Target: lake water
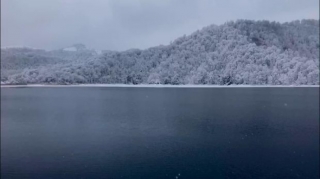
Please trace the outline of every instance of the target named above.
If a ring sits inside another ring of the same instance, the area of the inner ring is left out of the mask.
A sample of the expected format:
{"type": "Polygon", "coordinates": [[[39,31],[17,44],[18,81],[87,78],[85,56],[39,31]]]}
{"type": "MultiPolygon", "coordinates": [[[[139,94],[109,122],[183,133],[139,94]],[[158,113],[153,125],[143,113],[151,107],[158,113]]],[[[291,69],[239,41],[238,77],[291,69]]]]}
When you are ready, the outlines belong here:
{"type": "Polygon", "coordinates": [[[319,178],[319,88],[153,88],[106,88],[102,87],[60,88],[1,88],[1,179],[28,178],[64,178],[68,179],[93,178],[137,178],[168,179],[203,178],[319,178]]]}

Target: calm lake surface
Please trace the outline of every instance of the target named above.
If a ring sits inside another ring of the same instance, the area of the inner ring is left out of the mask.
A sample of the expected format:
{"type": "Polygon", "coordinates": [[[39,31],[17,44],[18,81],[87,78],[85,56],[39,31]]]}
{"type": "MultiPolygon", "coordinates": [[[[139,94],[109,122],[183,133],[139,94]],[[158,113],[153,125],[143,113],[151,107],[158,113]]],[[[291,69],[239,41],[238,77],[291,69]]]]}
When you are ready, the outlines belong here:
{"type": "Polygon", "coordinates": [[[42,88],[1,88],[1,179],[26,178],[30,179],[45,178],[64,178],[68,179],[93,178],[127,178],[131,179],[150,178],[154,179],[170,178],[174,179],[197,178],[309,178],[319,178],[319,88],[133,88],[77,87],[55,88],[46,87],[42,88]]]}

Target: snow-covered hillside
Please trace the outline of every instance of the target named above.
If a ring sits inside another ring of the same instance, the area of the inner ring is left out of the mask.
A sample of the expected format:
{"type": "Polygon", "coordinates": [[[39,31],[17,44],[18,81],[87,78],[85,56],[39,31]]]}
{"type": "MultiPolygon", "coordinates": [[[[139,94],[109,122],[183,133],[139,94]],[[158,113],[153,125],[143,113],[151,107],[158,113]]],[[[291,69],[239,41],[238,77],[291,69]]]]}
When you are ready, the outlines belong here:
{"type": "Polygon", "coordinates": [[[212,25],[197,31],[190,35],[178,38],[169,45],[153,47],[145,50],[133,49],[121,52],[111,51],[104,51],[101,55],[92,50],[88,50],[83,46],[77,50],[63,50],[48,51],[23,48],[13,48],[1,49],[1,82],[8,84],[89,84],[93,83],[116,84],[215,84],[220,85],[239,84],[262,85],[312,85],[319,84],[319,20],[306,20],[283,23],[264,21],[239,20],[235,22],[228,22],[220,26],[212,25]]]}

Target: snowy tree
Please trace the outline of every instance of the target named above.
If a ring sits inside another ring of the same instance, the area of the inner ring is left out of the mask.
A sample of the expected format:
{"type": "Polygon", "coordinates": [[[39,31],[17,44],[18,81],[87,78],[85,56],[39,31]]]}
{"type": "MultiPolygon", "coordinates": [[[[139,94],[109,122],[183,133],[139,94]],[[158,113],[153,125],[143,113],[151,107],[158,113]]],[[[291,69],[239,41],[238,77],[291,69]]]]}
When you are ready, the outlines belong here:
{"type": "Polygon", "coordinates": [[[241,84],[249,84],[260,85],[264,84],[275,85],[279,84],[288,85],[308,84],[312,85],[319,84],[319,20],[305,20],[283,23],[264,21],[239,20],[228,22],[219,26],[213,25],[206,27],[191,34],[182,36],[166,46],[158,46],[143,50],[135,49],[120,52],[104,50],[102,54],[97,54],[96,51],[87,49],[83,44],[74,44],[75,52],[62,49],[49,51],[26,48],[11,48],[1,49],[1,82],[7,84],[25,84],[34,83],[57,84],[102,83],[143,84],[216,84],[220,85],[241,84]]]}

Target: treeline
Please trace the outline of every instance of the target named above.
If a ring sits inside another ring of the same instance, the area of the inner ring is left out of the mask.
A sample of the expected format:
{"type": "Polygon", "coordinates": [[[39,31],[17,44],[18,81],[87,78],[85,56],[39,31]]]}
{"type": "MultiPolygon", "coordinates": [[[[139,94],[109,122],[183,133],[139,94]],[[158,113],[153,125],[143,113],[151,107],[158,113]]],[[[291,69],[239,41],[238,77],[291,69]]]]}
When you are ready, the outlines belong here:
{"type": "Polygon", "coordinates": [[[49,51],[20,48],[1,49],[1,82],[7,84],[32,84],[36,83],[47,84],[69,84],[98,83],[113,84],[117,83],[126,84],[210,84],[227,85],[231,84],[274,85],[312,85],[319,84],[319,20],[306,20],[282,23],[263,21],[239,20],[235,22],[228,22],[219,26],[211,25],[190,35],[181,37],[177,39],[169,45],[155,47],[144,50],[133,49],[121,52],[109,51],[98,54],[94,51],[83,48],[73,51],[58,50],[54,51],[49,51]]]}

